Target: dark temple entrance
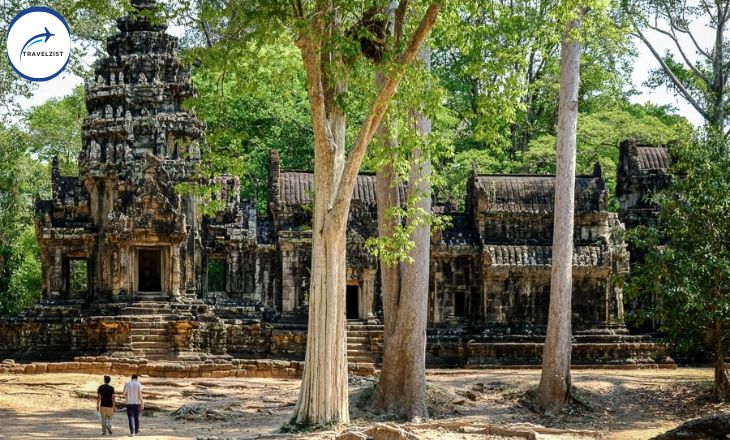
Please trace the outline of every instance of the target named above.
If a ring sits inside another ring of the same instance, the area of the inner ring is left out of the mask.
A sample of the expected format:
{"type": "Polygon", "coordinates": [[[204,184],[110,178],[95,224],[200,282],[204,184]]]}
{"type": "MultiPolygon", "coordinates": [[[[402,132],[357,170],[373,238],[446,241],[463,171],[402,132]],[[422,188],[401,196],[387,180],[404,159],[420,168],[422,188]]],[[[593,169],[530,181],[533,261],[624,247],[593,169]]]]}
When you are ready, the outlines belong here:
{"type": "Polygon", "coordinates": [[[161,285],[161,251],[157,249],[138,249],[138,290],[142,292],[159,292],[162,290],[161,285]]]}
{"type": "Polygon", "coordinates": [[[356,285],[346,285],[346,318],[349,320],[359,319],[359,287],[356,285]]]}
{"type": "Polygon", "coordinates": [[[457,291],[454,295],[454,317],[465,317],[465,312],[466,304],[465,292],[461,291],[457,291]]]}

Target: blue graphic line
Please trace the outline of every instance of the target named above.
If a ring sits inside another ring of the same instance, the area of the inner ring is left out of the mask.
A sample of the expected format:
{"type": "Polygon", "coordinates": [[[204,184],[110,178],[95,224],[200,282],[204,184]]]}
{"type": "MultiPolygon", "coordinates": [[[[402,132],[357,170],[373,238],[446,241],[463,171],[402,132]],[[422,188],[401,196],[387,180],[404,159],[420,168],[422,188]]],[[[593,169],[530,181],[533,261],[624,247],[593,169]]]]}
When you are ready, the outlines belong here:
{"type": "Polygon", "coordinates": [[[43,41],[43,37],[45,37],[45,42],[47,42],[50,37],[56,35],[51,33],[45,26],[44,29],[45,32],[34,36],[29,39],[25,44],[21,50],[20,60],[22,60],[23,53],[26,48],[31,46],[36,43],[43,41]]]}

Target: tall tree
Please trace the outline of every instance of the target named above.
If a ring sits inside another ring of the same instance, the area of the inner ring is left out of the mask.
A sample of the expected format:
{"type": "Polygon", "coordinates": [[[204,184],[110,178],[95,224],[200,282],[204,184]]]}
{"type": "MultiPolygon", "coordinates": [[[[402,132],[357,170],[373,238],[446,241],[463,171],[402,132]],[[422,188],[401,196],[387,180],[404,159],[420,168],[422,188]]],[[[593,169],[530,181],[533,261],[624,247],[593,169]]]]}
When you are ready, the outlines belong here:
{"type": "MultiPolygon", "coordinates": [[[[357,1],[292,2],[287,4],[229,1],[212,8],[205,2],[182,2],[203,15],[200,19],[193,15],[187,18],[198,30],[199,36],[190,40],[205,41],[203,63],[216,65],[214,87],[225,93],[229,79],[247,75],[238,58],[252,47],[264,47],[272,42],[272,34],[293,38],[300,54],[311,118],[314,156],[314,198],[312,232],[312,262],[309,300],[309,328],[301,393],[296,410],[295,423],[314,424],[348,421],[346,338],[344,305],[345,271],[345,234],[350,202],[356,178],[370,143],[408,67],[414,60],[434,24],[441,5],[415,1],[402,3],[403,34],[411,37],[394,42],[393,35],[385,32],[387,2],[366,5],[357,1]],[[372,80],[376,64],[382,80],[374,91],[371,83],[364,87],[364,80],[372,80]],[[417,21],[419,9],[426,9],[421,20],[417,21]],[[348,120],[359,120],[361,124],[347,124],[348,120]],[[218,54],[213,61],[210,54],[218,54]]],[[[234,78],[230,86],[238,87],[234,78]]]]}
{"type": "Polygon", "coordinates": [[[726,127],[730,113],[730,90],[727,85],[730,74],[730,55],[727,44],[726,28],[730,19],[730,1],[638,0],[626,2],[627,15],[632,18],[634,35],[644,43],[660,66],[653,74],[648,82],[651,87],[665,86],[683,98],[698,112],[713,131],[727,137],[729,133],[726,127]],[[661,54],[659,47],[661,38],[670,42],[672,50],[661,54]],[[711,33],[711,47],[704,46],[701,36],[708,34],[708,28],[711,33]]]}
{"type": "MultiPolygon", "coordinates": [[[[430,224],[426,218],[431,213],[431,176],[429,150],[421,145],[431,131],[431,120],[410,100],[404,111],[391,111],[378,130],[379,143],[386,151],[381,155],[384,159],[377,173],[376,196],[378,209],[379,243],[378,251],[381,263],[381,293],[383,301],[384,327],[384,345],[383,364],[373,400],[377,408],[393,416],[409,419],[427,417],[425,360],[430,248],[430,224]],[[390,121],[401,114],[407,115],[404,130],[411,135],[399,140],[390,121]],[[398,155],[404,155],[408,165],[399,167],[392,163],[398,161],[398,155]],[[400,200],[399,186],[404,188],[406,200],[400,200]],[[406,176],[399,176],[398,169],[405,170],[406,176]],[[410,241],[405,244],[398,237],[410,241]]],[[[402,37],[407,0],[403,0],[392,7],[389,14],[396,45],[402,37]]],[[[430,68],[430,49],[424,47],[420,57],[424,68],[430,68]]],[[[380,83],[385,76],[379,75],[380,83]]]]}
{"type": "Polygon", "coordinates": [[[40,262],[32,226],[32,206],[33,196],[44,189],[40,186],[47,181],[37,177],[44,174],[44,166],[33,159],[28,150],[28,135],[16,127],[7,127],[0,125],[0,315],[14,314],[34,300],[41,291],[32,289],[34,282],[31,278],[34,272],[33,263],[36,263],[37,287],[40,283],[40,262]]]}
{"type": "Polygon", "coordinates": [[[557,145],[557,160],[555,186],[554,217],[550,297],[547,333],[544,346],[541,378],[537,394],[537,403],[547,413],[553,413],[561,409],[568,401],[570,394],[571,382],[570,369],[572,340],[571,316],[574,213],[578,92],[580,80],[580,55],[581,49],[578,32],[581,25],[581,17],[576,17],[569,20],[561,45],[561,72],[557,145]]]}
{"type": "Polygon", "coordinates": [[[310,13],[300,5],[294,9],[300,22],[306,23],[306,31],[299,33],[296,42],[301,52],[306,74],[315,143],[314,180],[315,196],[313,213],[311,286],[307,346],[301,390],[296,410],[298,423],[325,423],[334,421],[349,422],[347,387],[347,371],[344,300],[345,280],[345,239],[349,207],[356,178],[368,147],[403,76],[404,68],[415,59],[435,22],[441,6],[436,3],[429,5],[420,22],[403,50],[395,60],[395,68],[390,71],[371,104],[350,154],[346,158],[345,141],[346,114],[339,102],[347,90],[345,54],[332,48],[332,36],[343,37],[347,29],[343,27],[342,10],[331,3],[322,1],[310,13]]]}
{"type": "Polygon", "coordinates": [[[186,19],[197,28],[197,35],[190,39],[222,55],[213,60],[222,83],[241,74],[235,59],[245,53],[248,40],[264,46],[273,39],[292,38],[299,51],[311,118],[314,156],[314,198],[312,232],[312,261],[309,302],[309,328],[302,386],[294,422],[304,424],[348,421],[347,376],[344,300],[345,280],[345,236],[349,207],[356,178],[371,141],[404,75],[417,56],[440,10],[440,2],[413,1],[401,3],[403,38],[395,42],[393,35],[385,31],[388,2],[330,1],[274,3],[266,1],[225,1],[215,3],[191,0],[180,0],[191,11],[200,11],[202,18],[190,13],[186,19]],[[378,87],[372,88],[376,69],[382,77],[378,87]]]}

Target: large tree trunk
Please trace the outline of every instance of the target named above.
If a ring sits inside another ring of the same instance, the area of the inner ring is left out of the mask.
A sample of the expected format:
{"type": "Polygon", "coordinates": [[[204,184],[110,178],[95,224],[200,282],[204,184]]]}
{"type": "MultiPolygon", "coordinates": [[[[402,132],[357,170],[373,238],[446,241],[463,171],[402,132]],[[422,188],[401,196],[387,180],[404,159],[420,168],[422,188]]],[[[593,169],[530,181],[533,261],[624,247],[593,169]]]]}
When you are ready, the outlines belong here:
{"type": "Polygon", "coordinates": [[[349,422],[348,402],[348,384],[344,294],[345,282],[345,234],[342,225],[334,225],[335,221],[325,222],[334,229],[317,228],[314,224],[312,247],[312,276],[310,290],[310,309],[304,372],[297,410],[296,422],[302,424],[319,424],[331,421],[349,422]]]}
{"type": "Polygon", "coordinates": [[[722,321],[719,320],[715,322],[712,331],[712,340],[714,348],[714,373],[713,396],[717,402],[726,402],[730,401],[730,379],[726,370],[725,357],[724,330],[722,321]]]}
{"type": "Polygon", "coordinates": [[[568,401],[570,395],[571,334],[572,269],[574,217],[576,145],[580,52],[580,45],[575,34],[580,26],[580,21],[576,19],[571,21],[563,38],[561,53],[561,74],[557,147],[557,161],[555,191],[551,284],[548,324],[543,354],[542,373],[537,395],[537,404],[547,413],[553,413],[560,410],[568,401]]]}
{"type": "MultiPolygon", "coordinates": [[[[307,345],[302,383],[297,409],[296,423],[308,425],[326,423],[330,421],[349,422],[349,414],[345,303],[346,269],[346,237],[347,215],[339,215],[330,209],[341,181],[345,150],[345,117],[335,103],[336,92],[325,91],[329,127],[335,145],[315,149],[314,190],[314,206],[312,230],[312,250],[307,345]]],[[[349,202],[344,212],[349,211],[349,202]]]]}
{"type": "MultiPolygon", "coordinates": [[[[368,147],[404,74],[405,68],[392,72],[385,80],[374,99],[349,156],[345,159],[345,116],[338,104],[345,90],[346,67],[341,54],[336,53],[337,45],[325,44],[329,36],[341,34],[339,18],[328,2],[318,3],[318,12],[312,15],[311,29],[303,32],[297,42],[301,52],[306,75],[314,137],[315,160],[314,173],[314,204],[312,228],[312,257],[307,345],[301,389],[295,412],[295,421],[300,424],[317,425],[335,422],[349,423],[345,316],[346,232],[349,209],[357,174],[368,147]]],[[[440,8],[440,4],[431,4],[427,10],[404,51],[397,59],[398,63],[405,66],[414,60],[434,24],[440,8]]]]}
{"type": "Polygon", "coordinates": [[[339,210],[332,210],[342,178],[345,161],[345,137],[346,117],[337,103],[339,96],[345,92],[345,86],[335,79],[327,77],[327,70],[317,65],[322,62],[317,52],[310,47],[302,51],[309,79],[317,78],[322,87],[309,87],[310,102],[314,102],[318,112],[313,111],[313,124],[326,130],[315,130],[314,203],[312,226],[312,247],[307,346],[301,389],[296,409],[296,422],[305,425],[317,425],[334,421],[349,423],[349,411],[345,308],[346,262],[346,232],[349,198],[339,210]]]}
{"type": "MultiPolygon", "coordinates": [[[[413,259],[412,263],[381,265],[382,291],[385,323],[384,330],[384,349],[383,364],[374,400],[375,406],[381,410],[397,417],[408,419],[427,417],[425,363],[430,251],[430,227],[426,224],[415,229],[411,236],[414,246],[409,255],[413,259]]],[[[414,152],[409,173],[409,192],[416,192],[422,197],[417,206],[426,212],[431,211],[430,164],[422,159],[421,150],[414,152]]],[[[380,230],[387,234],[393,221],[382,217],[380,213],[395,205],[385,205],[398,199],[393,197],[395,183],[392,179],[392,167],[378,174],[378,209],[380,230]]],[[[415,114],[417,129],[420,135],[429,134],[431,127],[430,121],[422,115],[415,114]]]]}

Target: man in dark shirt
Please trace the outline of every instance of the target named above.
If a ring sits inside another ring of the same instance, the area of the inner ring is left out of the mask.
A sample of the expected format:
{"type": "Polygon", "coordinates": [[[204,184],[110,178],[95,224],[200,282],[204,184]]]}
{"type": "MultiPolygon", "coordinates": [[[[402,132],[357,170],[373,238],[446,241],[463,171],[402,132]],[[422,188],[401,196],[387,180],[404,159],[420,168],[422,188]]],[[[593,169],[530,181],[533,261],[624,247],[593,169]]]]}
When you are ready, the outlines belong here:
{"type": "Polygon", "coordinates": [[[114,388],[109,385],[111,378],[105,375],[104,378],[104,384],[99,387],[97,393],[97,412],[100,412],[101,416],[102,435],[106,435],[107,431],[111,436],[112,432],[112,419],[115,409],[115,399],[114,388]]]}

